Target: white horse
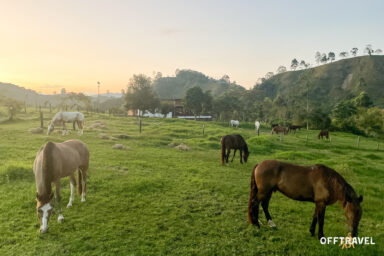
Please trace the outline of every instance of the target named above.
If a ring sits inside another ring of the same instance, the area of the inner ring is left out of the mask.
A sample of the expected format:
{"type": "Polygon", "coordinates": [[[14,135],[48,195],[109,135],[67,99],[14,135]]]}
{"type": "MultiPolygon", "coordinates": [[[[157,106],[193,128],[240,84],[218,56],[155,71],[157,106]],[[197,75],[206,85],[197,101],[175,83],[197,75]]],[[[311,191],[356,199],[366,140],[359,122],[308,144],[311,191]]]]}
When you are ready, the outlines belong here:
{"type": "Polygon", "coordinates": [[[255,127],[256,131],[258,131],[260,127],[260,122],[259,121],[255,121],[255,127]]]}
{"type": "Polygon", "coordinates": [[[48,126],[47,135],[48,135],[54,130],[54,126],[62,124],[64,129],[63,134],[65,134],[67,129],[66,128],[65,123],[74,123],[76,122],[78,124],[79,130],[78,134],[81,135],[83,134],[84,122],[84,116],[82,113],[78,112],[58,112],[53,118],[50,122],[48,126]]]}
{"type": "Polygon", "coordinates": [[[231,120],[230,123],[231,127],[236,126],[237,129],[239,125],[239,121],[237,120],[231,120]]]}

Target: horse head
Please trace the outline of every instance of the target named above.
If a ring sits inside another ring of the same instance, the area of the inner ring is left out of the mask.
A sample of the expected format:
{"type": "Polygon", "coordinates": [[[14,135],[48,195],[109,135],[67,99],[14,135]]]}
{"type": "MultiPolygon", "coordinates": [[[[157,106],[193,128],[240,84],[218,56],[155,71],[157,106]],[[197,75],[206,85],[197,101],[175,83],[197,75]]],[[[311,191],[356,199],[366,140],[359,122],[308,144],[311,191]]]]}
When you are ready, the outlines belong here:
{"type": "Polygon", "coordinates": [[[349,231],[351,232],[353,237],[356,237],[358,234],[358,227],[362,214],[362,209],[360,205],[360,204],[363,200],[363,196],[361,194],[359,197],[353,192],[347,191],[345,197],[344,209],[347,218],[347,222],[349,227],[349,231]]]}
{"type": "Polygon", "coordinates": [[[48,126],[47,133],[48,136],[54,129],[54,123],[52,122],[50,122],[48,126]]]}
{"type": "Polygon", "coordinates": [[[53,194],[52,192],[49,196],[45,196],[37,194],[36,195],[37,207],[36,207],[39,220],[40,224],[40,231],[41,233],[45,233],[48,229],[48,222],[53,209],[52,198],[53,198],[53,194]]]}

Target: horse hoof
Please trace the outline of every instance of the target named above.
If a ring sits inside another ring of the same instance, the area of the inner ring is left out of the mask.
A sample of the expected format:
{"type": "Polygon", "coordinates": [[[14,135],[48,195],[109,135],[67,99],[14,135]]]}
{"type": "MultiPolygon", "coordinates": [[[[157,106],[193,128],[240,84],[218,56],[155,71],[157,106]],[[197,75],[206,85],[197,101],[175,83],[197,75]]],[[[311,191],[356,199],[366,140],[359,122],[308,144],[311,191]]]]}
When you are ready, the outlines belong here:
{"type": "Polygon", "coordinates": [[[65,220],[64,219],[63,215],[60,214],[58,217],[58,222],[61,223],[65,220]]]}
{"type": "Polygon", "coordinates": [[[86,202],[86,200],[87,199],[83,198],[82,197],[81,202],[86,202]]]}
{"type": "Polygon", "coordinates": [[[269,227],[273,228],[277,228],[277,227],[273,221],[272,220],[268,220],[268,223],[269,227]]]}
{"type": "Polygon", "coordinates": [[[68,203],[66,207],[68,208],[72,207],[72,203],[68,203]]]}

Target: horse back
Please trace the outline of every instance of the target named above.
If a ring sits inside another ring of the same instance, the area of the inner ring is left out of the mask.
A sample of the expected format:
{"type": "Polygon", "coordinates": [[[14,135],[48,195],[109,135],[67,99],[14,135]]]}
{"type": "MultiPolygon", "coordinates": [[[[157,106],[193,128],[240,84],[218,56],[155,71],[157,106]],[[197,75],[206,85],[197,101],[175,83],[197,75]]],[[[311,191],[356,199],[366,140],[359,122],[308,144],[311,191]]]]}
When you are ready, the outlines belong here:
{"type": "Polygon", "coordinates": [[[68,176],[80,168],[88,168],[89,164],[89,151],[85,144],[78,140],[69,140],[62,143],[56,143],[52,154],[55,160],[53,164],[53,169],[57,170],[57,178],[65,177],[68,176]]]}
{"type": "Polygon", "coordinates": [[[267,191],[270,190],[278,190],[285,195],[293,199],[303,201],[310,201],[325,200],[329,197],[329,192],[324,180],[322,172],[318,166],[300,166],[273,160],[265,160],[258,165],[255,171],[256,180],[257,186],[267,191]]]}

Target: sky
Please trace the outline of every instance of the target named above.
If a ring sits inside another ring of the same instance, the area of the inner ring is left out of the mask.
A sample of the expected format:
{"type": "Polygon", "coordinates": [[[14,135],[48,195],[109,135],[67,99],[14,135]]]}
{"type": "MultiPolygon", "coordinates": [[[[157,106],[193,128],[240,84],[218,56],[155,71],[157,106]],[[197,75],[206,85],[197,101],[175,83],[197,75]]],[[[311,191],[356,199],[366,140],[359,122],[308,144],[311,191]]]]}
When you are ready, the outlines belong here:
{"type": "Polygon", "coordinates": [[[154,72],[160,72],[165,76],[175,76],[175,69],[190,69],[202,72],[208,76],[219,79],[225,74],[233,81],[250,89],[257,80],[268,72],[275,72],[280,65],[288,67],[293,58],[315,64],[314,57],[316,51],[325,52],[333,51],[337,54],[342,51],[348,51],[353,47],[358,47],[360,55],[366,43],[384,50],[384,1],[324,0],[320,1],[296,0],[247,1],[189,0],[143,0],[137,1],[99,0],[77,0],[55,1],[31,0],[2,0],[0,6],[0,82],[11,83],[46,94],[59,93],[62,88],[75,92],[97,93],[97,81],[100,81],[100,93],[111,92],[119,92],[126,87],[132,74],[145,74],[152,77],[154,72]]]}

